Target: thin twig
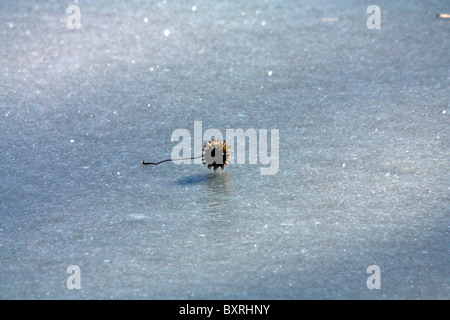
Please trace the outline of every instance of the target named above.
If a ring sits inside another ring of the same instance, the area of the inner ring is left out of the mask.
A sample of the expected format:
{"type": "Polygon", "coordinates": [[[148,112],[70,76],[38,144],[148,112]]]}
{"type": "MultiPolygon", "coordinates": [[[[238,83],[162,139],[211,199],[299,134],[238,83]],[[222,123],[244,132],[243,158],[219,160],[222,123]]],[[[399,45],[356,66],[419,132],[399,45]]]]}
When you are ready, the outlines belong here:
{"type": "Polygon", "coordinates": [[[187,160],[191,160],[196,159],[202,157],[202,155],[199,156],[187,158],[172,159],[172,158],[164,160],[157,162],[145,162],[143,159],[142,164],[145,165],[157,165],[161,163],[170,161],[187,160]]]}

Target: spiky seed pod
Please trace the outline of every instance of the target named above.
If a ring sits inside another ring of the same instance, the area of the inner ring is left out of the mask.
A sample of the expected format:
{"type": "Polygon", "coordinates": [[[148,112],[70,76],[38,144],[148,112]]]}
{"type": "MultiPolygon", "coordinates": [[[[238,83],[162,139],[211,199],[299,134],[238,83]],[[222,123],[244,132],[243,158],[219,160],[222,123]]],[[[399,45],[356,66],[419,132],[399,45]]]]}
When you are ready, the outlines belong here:
{"type": "Polygon", "coordinates": [[[215,172],[219,167],[223,170],[225,165],[229,166],[232,156],[232,152],[224,139],[223,143],[222,140],[216,140],[213,138],[205,145],[203,149],[202,159],[204,165],[208,165],[208,169],[213,168],[215,172]]]}

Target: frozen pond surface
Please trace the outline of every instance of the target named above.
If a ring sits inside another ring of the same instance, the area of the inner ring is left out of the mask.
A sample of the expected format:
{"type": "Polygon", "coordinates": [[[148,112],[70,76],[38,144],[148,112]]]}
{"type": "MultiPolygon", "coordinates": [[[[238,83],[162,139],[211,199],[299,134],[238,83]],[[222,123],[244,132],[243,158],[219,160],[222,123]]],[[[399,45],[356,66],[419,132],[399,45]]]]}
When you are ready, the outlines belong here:
{"type": "Polygon", "coordinates": [[[381,30],[368,30],[366,1],[230,1],[213,4],[206,0],[146,2],[142,1],[79,1],[82,29],[66,29],[68,1],[0,1],[0,298],[5,299],[343,299],[449,299],[449,215],[450,201],[449,148],[450,20],[436,18],[436,13],[450,11],[450,1],[377,1],[381,11],[381,30]],[[193,132],[194,121],[202,121],[204,128],[280,129],[280,168],[276,175],[261,176],[260,165],[232,165],[216,175],[204,166],[167,163],[154,167],[140,165],[141,160],[154,161],[168,158],[175,144],[170,134],[179,127],[193,132]],[[68,290],[66,268],[77,264],[81,270],[81,290],[68,290]],[[368,290],[366,268],[377,264],[381,271],[381,290],[368,290]]]}

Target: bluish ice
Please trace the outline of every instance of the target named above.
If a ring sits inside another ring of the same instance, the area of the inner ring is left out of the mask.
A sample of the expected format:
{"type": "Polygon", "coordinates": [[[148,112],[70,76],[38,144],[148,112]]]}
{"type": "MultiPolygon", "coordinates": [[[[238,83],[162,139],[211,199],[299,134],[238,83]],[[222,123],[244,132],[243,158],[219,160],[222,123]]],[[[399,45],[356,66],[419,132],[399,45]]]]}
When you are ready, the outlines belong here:
{"type": "Polygon", "coordinates": [[[0,299],[449,299],[450,157],[449,139],[450,89],[450,19],[438,19],[436,13],[450,13],[450,1],[378,1],[382,28],[371,30],[366,27],[368,2],[360,1],[125,1],[0,1],[0,299]],[[193,135],[194,121],[202,121],[203,130],[215,128],[225,132],[227,128],[280,130],[279,169],[275,175],[261,175],[259,164],[234,164],[216,173],[199,164],[144,166],[140,162],[168,159],[177,142],[170,140],[175,129],[186,129],[193,135]],[[66,10],[71,3],[80,7],[81,29],[68,29],[66,10]],[[81,289],[67,289],[68,266],[80,266],[81,289]],[[368,289],[368,266],[379,266],[381,289],[368,289]]]}

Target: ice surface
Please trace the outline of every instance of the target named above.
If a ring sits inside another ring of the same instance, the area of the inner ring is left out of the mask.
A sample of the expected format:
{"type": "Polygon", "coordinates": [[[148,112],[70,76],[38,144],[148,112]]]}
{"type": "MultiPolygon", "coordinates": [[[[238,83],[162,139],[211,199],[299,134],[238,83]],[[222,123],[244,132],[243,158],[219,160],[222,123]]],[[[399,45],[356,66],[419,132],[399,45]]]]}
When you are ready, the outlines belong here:
{"type": "Polygon", "coordinates": [[[366,25],[368,3],[351,1],[230,1],[213,3],[205,0],[152,2],[136,1],[79,1],[82,29],[68,30],[66,24],[68,4],[58,1],[6,1],[0,1],[0,298],[57,299],[61,298],[166,299],[449,299],[449,291],[449,106],[450,26],[448,20],[435,18],[437,13],[450,11],[449,1],[378,1],[381,11],[381,30],[369,30],[366,25]],[[202,121],[204,128],[280,129],[280,170],[275,176],[261,176],[259,165],[234,165],[215,175],[204,166],[167,163],[154,167],[140,165],[142,160],[155,161],[168,158],[175,143],[170,141],[172,132],[179,127],[193,132],[194,121],[202,121]],[[369,290],[366,285],[368,265],[381,267],[381,290],[369,290]],[[77,264],[81,271],[81,290],[68,290],[66,268],[77,264]]]}

